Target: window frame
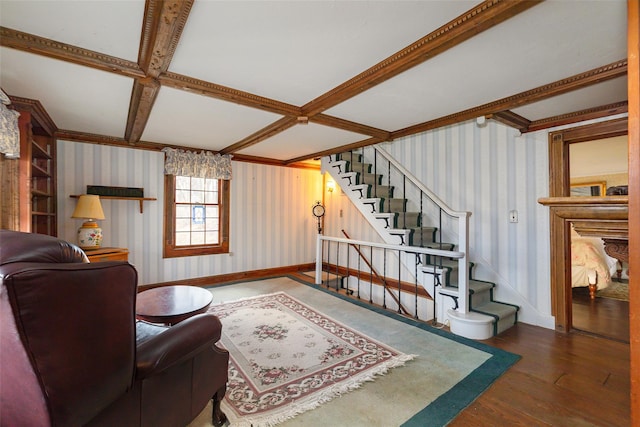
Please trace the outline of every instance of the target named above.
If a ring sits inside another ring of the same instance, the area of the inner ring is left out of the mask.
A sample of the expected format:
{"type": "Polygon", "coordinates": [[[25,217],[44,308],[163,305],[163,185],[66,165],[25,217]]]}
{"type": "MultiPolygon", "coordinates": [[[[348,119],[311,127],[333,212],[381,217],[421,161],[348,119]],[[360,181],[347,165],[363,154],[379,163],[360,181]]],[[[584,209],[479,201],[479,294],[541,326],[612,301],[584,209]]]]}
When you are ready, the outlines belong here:
{"type": "Polygon", "coordinates": [[[218,244],[209,244],[182,246],[175,246],[176,203],[175,198],[176,178],[174,175],[165,175],[165,197],[164,216],[163,258],[170,258],[192,256],[229,253],[229,227],[230,195],[230,181],[222,179],[218,180],[219,201],[218,201],[220,220],[219,226],[220,240],[218,244]]]}

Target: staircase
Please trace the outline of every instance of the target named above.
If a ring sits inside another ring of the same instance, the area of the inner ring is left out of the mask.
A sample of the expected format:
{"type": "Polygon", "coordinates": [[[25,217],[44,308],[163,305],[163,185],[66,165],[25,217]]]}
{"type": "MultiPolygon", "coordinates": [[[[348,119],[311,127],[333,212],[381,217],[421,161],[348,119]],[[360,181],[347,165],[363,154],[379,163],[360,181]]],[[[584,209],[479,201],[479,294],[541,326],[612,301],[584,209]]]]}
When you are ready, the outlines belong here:
{"type": "Polygon", "coordinates": [[[385,152],[373,147],[322,158],[322,171],[328,172],[387,244],[391,244],[433,249],[433,254],[415,255],[421,275],[415,278],[434,298],[438,311],[433,314],[442,323],[449,322],[452,333],[475,339],[485,339],[503,332],[517,322],[518,306],[494,300],[495,283],[480,280],[473,278],[473,263],[468,261],[468,213],[452,211],[414,177],[385,152]],[[455,259],[443,256],[441,251],[456,251],[465,253],[465,258],[455,259]],[[444,242],[444,237],[449,237],[457,243],[444,242]]]}

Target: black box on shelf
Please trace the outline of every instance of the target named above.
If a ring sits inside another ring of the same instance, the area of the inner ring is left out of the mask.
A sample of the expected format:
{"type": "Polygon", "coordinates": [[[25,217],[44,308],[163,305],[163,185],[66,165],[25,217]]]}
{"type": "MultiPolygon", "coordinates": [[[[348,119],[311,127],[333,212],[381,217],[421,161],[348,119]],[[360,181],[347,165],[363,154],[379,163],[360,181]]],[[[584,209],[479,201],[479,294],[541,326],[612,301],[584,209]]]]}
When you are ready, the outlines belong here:
{"type": "Polygon", "coordinates": [[[105,186],[87,185],[87,194],[103,196],[123,197],[142,198],[144,197],[144,188],[123,187],[105,186]]]}

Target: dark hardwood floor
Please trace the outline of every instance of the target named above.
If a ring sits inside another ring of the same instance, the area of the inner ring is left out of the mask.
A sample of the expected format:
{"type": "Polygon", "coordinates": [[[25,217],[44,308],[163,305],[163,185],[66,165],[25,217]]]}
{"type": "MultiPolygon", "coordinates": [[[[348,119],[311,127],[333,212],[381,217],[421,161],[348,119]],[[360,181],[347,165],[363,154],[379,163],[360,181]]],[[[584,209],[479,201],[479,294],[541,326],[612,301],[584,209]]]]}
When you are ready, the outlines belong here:
{"type": "MultiPolygon", "coordinates": [[[[630,426],[630,360],[628,306],[626,302],[626,342],[577,331],[567,334],[559,333],[552,330],[522,323],[516,325],[498,336],[481,342],[521,355],[521,359],[453,420],[448,426],[480,427],[489,426],[558,426],[562,427],[587,426],[601,426],[624,427],[630,426]]],[[[603,309],[617,314],[619,321],[624,314],[619,310],[603,309]]],[[[299,278],[310,281],[300,273],[299,278]]],[[[606,307],[610,303],[604,302],[600,307],[606,307]]]]}
{"type": "Polygon", "coordinates": [[[483,342],[520,355],[521,359],[452,422],[449,426],[630,426],[630,357],[629,344],[601,337],[579,333],[563,334],[547,329],[520,323],[498,336],[483,342]]]}
{"type": "Polygon", "coordinates": [[[587,287],[584,288],[574,288],[572,294],[573,303],[572,308],[573,313],[572,318],[573,327],[579,330],[607,337],[629,343],[629,302],[607,298],[596,297],[594,300],[590,299],[587,287]]]}

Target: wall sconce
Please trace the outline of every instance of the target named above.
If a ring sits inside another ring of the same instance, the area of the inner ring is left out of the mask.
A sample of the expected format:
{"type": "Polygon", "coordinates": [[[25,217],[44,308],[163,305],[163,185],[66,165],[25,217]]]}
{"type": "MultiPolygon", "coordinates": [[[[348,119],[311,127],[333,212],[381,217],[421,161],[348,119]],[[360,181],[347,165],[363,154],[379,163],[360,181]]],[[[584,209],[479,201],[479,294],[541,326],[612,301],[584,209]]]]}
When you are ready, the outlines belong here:
{"type": "Polygon", "coordinates": [[[334,191],[335,187],[335,182],[331,180],[328,180],[326,184],[327,190],[328,192],[332,193],[334,191]]]}
{"type": "Polygon", "coordinates": [[[104,213],[98,195],[81,195],[71,218],[87,219],[78,230],[78,244],[83,249],[96,249],[101,246],[102,238],[102,230],[94,220],[105,220],[104,213]]]}

